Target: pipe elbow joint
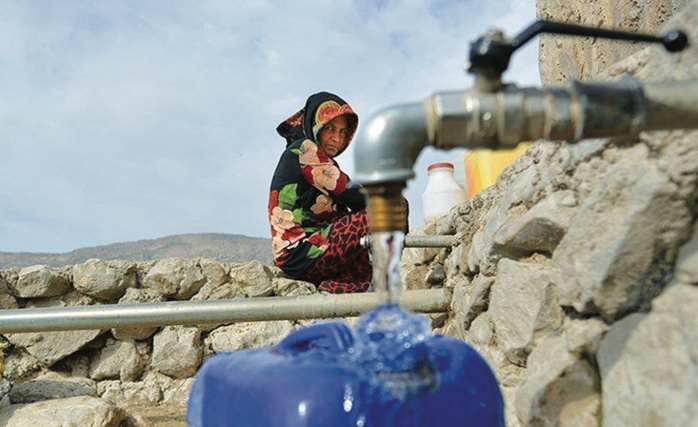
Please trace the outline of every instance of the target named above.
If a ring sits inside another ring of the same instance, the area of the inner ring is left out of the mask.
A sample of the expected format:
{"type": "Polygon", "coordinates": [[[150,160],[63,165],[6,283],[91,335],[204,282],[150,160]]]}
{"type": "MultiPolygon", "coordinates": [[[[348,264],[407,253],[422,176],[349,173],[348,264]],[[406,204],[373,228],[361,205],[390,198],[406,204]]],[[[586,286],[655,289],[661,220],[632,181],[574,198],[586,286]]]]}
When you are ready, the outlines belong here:
{"type": "Polygon", "coordinates": [[[376,187],[390,185],[405,186],[407,180],[415,176],[413,169],[414,162],[421,151],[429,142],[425,109],[422,103],[415,103],[389,107],[378,112],[370,118],[366,125],[362,126],[356,138],[354,145],[355,167],[355,180],[366,187],[376,187]]]}

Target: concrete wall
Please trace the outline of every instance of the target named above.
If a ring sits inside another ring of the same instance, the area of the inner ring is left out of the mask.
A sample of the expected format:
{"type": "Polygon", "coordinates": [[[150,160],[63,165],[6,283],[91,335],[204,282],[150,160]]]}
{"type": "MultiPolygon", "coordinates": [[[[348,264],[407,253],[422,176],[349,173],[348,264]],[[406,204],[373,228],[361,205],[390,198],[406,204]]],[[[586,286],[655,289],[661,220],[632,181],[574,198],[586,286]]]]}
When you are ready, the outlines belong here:
{"type": "MultiPolygon", "coordinates": [[[[537,18],[604,28],[612,28],[636,33],[657,34],[663,30],[667,21],[679,11],[691,3],[691,0],[580,0],[576,1],[554,0],[537,0],[537,18]]],[[[604,71],[633,54],[645,49],[647,45],[642,43],[613,41],[597,39],[548,35],[543,35],[540,40],[540,73],[544,84],[562,83],[570,79],[590,80],[604,78],[604,71]]],[[[674,29],[670,24],[666,29],[674,29]]]]}

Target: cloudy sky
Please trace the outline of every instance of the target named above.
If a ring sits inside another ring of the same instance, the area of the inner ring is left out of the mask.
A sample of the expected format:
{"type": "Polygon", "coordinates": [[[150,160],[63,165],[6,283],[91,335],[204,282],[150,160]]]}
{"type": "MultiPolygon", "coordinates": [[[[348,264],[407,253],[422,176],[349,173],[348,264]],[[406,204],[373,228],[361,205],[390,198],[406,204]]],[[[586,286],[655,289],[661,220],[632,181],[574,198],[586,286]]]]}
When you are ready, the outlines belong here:
{"type": "MultiPolygon", "coordinates": [[[[162,237],[173,234],[212,232],[268,237],[266,210],[269,182],[284,143],[275,133],[276,125],[302,106],[309,94],[322,90],[335,92],[351,103],[365,123],[372,113],[391,104],[420,101],[436,91],[468,88],[472,80],[463,72],[468,43],[490,27],[500,27],[513,36],[535,19],[535,0],[320,0],[310,1],[257,0],[245,2],[222,0],[180,1],[106,1],[0,0],[0,247],[0,251],[65,252],[81,247],[162,237]]],[[[422,154],[416,165],[417,177],[405,192],[412,205],[411,226],[422,225],[420,198],[426,184],[426,168],[431,162],[457,160],[455,152],[430,150],[422,154]]],[[[524,85],[539,85],[536,42],[515,56],[505,79],[524,85]]],[[[351,176],[355,161],[351,148],[336,160],[351,176]]]]}

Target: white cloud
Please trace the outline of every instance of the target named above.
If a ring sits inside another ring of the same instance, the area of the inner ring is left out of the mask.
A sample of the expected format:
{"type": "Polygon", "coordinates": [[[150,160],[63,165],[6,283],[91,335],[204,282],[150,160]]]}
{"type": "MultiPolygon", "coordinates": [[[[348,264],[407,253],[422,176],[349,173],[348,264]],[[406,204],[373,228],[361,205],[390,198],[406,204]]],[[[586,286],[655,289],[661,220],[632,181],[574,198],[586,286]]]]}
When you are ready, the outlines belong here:
{"type": "MultiPolygon", "coordinates": [[[[353,105],[365,123],[371,113],[391,104],[418,101],[436,91],[464,88],[471,84],[463,72],[468,43],[493,24],[503,25],[512,36],[535,18],[534,0],[479,1],[284,1],[120,2],[4,1],[0,25],[0,137],[0,251],[67,251],[78,247],[204,231],[267,236],[266,210],[269,181],[284,142],[274,133],[277,124],[302,106],[308,94],[321,90],[335,91],[353,105]]],[[[426,175],[425,162],[450,153],[425,153],[417,164],[417,178],[406,193],[413,203],[413,226],[419,221],[419,200],[426,175]]],[[[508,79],[517,80],[520,74],[530,81],[537,72],[536,59],[529,53],[524,64],[515,57],[508,79]]],[[[337,160],[349,173],[354,169],[352,149],[337,160]]]]}

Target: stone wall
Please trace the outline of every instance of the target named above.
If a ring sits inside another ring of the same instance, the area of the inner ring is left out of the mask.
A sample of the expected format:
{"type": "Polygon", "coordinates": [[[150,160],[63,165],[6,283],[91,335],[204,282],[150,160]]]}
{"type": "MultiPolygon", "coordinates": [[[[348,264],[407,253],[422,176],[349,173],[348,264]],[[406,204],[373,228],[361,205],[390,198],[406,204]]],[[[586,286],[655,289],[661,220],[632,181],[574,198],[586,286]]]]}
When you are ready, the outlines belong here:
{"type": "MultiPolygon", "coordinates": [[[[459,234],[462,244],[449,252],[413,254],[405,263],[403,273],[406,280],[426,281],[428,271],[445,270],[444,285],[455,290],[449,318],[440,332],[465,339],[486,357],[496,372],[505,397],[507,426],[694,426],[698,417],[698,231],[698,132],[673,131],[644,134],[636,141],[589,140],[575,145],[543,141],[533,145],[521,159],[505,171],[496,185],[451,213],[452,230],[436,224],[421,231],[431,235],[446,231],[459,234]]],[[[571,75],[608,80],[629,71],[644,81],[671,81],[698,77],[698,3],[604,1],[567,3],[543,0],[538,2],[542,17],[611,26],[624,22],[626,29],[656,32],[668,14],[685,5],[662,29],[684,28],[693,45],[681,54],[668,54],[658,47],[603,45],[602,41],[546,39],[541,48],[541,65],[546,81],[552,82],[571,75]],[[626,23],[631,10],[638,18],[626,23]]]]}
{"type": "MultiPolygon", "coordinates": [[[[279,321],[220,325],[172,326],[168,327],[9,334],[0,337],[0,348],[4,357],[0,357],[0,425],[77,425],[114,426],[122,424],[148,426],[147,420],[136,416],[142,408],[162,406],[172,408],[174,413],[183,412],[194,375],[203,360],[215,353],[272,345],[299,326],[302,322],[279,321]]],[[[183,300],[200,300],[300,295],[317,293],[311,284],[283,278],[280,270],[259,263],[227,264],[205,259],[182,259],[170,258],[147,263],[90,260],[85,263],[63,268],[38,266],[0,271],[0,309],[73,306],[183,300]]]]}

